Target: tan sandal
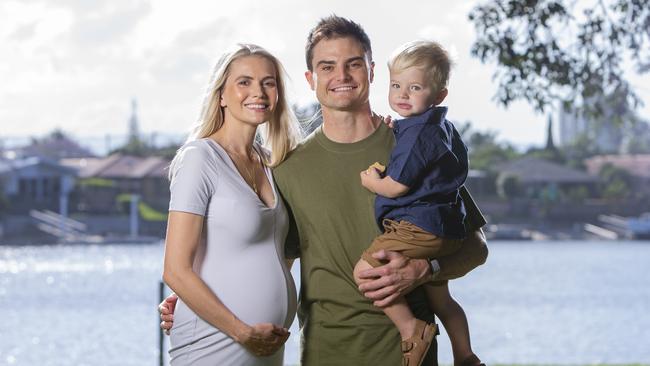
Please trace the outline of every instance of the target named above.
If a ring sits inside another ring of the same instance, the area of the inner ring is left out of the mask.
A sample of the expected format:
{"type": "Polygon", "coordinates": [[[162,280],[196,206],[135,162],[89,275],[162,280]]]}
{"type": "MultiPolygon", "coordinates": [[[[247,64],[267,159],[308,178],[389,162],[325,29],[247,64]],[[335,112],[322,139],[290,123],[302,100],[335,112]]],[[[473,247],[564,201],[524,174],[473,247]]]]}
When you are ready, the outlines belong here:
{"type": "Polygon", "coordinates": [[[472,354],[472,355],[468,357],[461,362],[459,363],[455,363],[455,365],[460,366],[487,366],[474,354],[472,354]]]}
{"type": "Polygon", "coordinates": [[[436,324],[428,323],[422,320],[416,319],[416,324],[415,331],[413,336],[401,342],[401,348],[403,356],[402,361],[402,366],[421,366],[421,365],[432,342],[437,332],[437,328],[436,324]]]}

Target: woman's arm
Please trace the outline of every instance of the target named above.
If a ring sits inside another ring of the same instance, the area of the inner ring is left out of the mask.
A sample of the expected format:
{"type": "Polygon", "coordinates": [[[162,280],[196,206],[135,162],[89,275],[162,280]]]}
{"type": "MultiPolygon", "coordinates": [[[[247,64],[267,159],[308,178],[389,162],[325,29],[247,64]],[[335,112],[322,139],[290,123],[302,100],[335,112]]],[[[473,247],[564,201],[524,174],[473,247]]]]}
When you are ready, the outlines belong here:
{"type": "Polygon", "coordinates": [[[204,220],[203,216],[170,210],[165,247],[163,279],[167,284],[196,314],[234,339],[238,341],[247,330],[248,326],[236,317],[219,299],[205,283],[193,270],[193,263],[196,251],[198,247],[204,220]]]}
{"type": "Polygon", "coordinates": [[[272,354],[282,345],[288,336],[288,331],[281,327],[268,323],[258,324],[251,326],[238,319],[220,300],[197,274],[193,270],[193,264],[196,251],[199,245],[204,220],[203,216],[177,211],[170,211],[165,248],[163,279],[167,284],[187,305],[194,312],[203,319],[226,334],[258,356],[263,356],[272,354]]]}

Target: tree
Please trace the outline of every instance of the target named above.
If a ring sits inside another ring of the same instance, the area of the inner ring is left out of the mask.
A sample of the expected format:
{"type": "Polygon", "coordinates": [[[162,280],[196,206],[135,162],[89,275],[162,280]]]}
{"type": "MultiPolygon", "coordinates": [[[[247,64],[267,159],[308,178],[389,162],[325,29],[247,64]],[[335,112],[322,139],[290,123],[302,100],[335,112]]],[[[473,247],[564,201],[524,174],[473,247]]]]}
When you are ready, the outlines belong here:
{"type": "Polygon", "coordinates": [[[584,161],[588,158],[598,155],[602,153],[595,142],[593,137],[592,137],[584,133],[578,136],[572,143],[564,148],[563,151],[566,157],[566,162],[568,166],[584,170],[584,161]]]}
{"type": "Polygon", "coordinates": [[[497,193],[501,198],[506,199],[510,199],[515,198],[520,196],[522,192],[522,186],[517,176],[509,174],[500,174],[497,179],[496,185],[497,187],[497,193]]]}
{"type": "Polygon", "coordinates": [[[541,148],[533,147],[529,148],[525,153],[524,156],[530,156],[562,164],[566,163],[566,160],[562,152],[555,147],[552,131],[553,131],[552,124],[552,119],[549,115],[547,125],[547,139],[545,147],[541,148]]]}
{"type": "Polygon", "coordinates": [[[113,150],[109,152],[109,155],[117,153],[128,155],[137,156],[147,156],[151,155],[151,147],[143,141],[138,138],[136,139],[129,139],[126,144],[113,150]]]}
{"type": "Polygon", "coordinates": [[[603,184],[601,193],[603,198],[612,199],[620,199],[625,198],[631,195],[631,188],[633,185],[631,175],[626,171],[616,167],[611,164],[605,164],[600,170],[599,175],[603,184]]]}
{"type": "Polygon", "coordinates": [[[518,156],[518,154],[514,147],[509,144],[497,142],[497,133],[493,131],[474,131],[471,127],[471,123],[467,122],[466,124],[459,126],[462,137],[468,147],[469,152],[470,168],[491,172],[499,164],[512,159],[518,156]]]}
{"type": "Polygon", "coordinates": [[[553,0],[492,0],[475,7],[469,14],[469,18],[474,24],[477,36],[471,52],[483,62],[497,62],[497,70],[494,77],[499,83],[495,99],[505,107],[516,100],[525,100],[541,113],[559,101],[566,108],[581,111],[593,116],[599,116],[609,106],[593,102],[598,97],[611,95],[621,98],[626,109],[635,109],[641,102],[623,73],[623,64],[628,60],[632,62],[638,73],[646,73],[650,67],[650,0],[597,0],[587,1],[553,0]]]}
{"type": "Polygon", "coordinates": [[[650,153],[650,125],[647,121],[637,118],[632,125],[625,129],[621,146],[620,152],[624,154],[646,154],[650,153]]]}

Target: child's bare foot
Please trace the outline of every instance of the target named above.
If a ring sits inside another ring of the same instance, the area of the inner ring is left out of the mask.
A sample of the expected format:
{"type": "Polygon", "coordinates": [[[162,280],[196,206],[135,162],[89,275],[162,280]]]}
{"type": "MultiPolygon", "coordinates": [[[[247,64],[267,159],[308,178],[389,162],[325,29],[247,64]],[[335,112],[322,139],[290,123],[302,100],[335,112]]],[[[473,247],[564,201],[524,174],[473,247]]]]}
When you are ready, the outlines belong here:
{"type": "Polygon", "coordinates": [[[412,317],[412,318],[406,321],[401,322],[398,326],[398,329],[400,333],[401,339],[402,341],[406,340],[411,337],[415,334],[417,325],[420,320],[414,317],[412,317]]]}

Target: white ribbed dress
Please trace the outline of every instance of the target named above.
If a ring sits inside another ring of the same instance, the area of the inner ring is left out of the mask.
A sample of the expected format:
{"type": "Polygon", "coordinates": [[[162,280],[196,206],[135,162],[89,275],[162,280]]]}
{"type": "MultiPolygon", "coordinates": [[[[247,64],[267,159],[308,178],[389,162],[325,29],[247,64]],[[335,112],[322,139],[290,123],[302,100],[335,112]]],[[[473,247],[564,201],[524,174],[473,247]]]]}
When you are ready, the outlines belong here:
{"type": "MultiPolygon", "coordinates": [[[[212,139],[200,139],[184,145],[174,169],[170,187],[171,197],[169,210],[187,212],[204,216],[204,225],[201,242],[194,262],[194,269],[208,286],[237,317],[248,324],[269,322],[289,328],[296,312],[296,291],[294,282],[284,260],[284,242],[288,229],[288,215],[271,177],[270,169],[266,168],[266,174],[272,186],[275,198],[275,207],[267,207],[244,180],[223,148],[212,139]]],[[[283,362],[283,348],[270,357],[256,357],[226,335],[200,318],[179,299],[174,315],[174,324],[171,332],[170,365],[213,366],[217,365],[250,366],[281,366],[283,362]]],[[[261,153],[260,146],[255,147],[261,153]]]]}

